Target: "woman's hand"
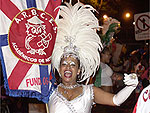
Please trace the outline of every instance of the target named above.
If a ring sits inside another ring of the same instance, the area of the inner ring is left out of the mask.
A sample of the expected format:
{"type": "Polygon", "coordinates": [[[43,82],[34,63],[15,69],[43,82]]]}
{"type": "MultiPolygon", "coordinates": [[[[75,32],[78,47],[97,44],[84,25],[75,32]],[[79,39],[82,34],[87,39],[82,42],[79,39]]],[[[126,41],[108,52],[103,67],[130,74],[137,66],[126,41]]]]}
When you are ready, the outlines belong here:
{"type": "Polygon", "coordinates": [[[138,84],[138,78],[136,74],[135,73],[127,74],[125,72],[124,76],[125,74],[124,79],[125,80],[123,80],[125,85],[130,86],[136,87],[138,84]]]}
{"type": "Polygon", "coordinates": [[[134,90],[138,84],[138,78],[136,74],[134,73],[130,73],[132,74],[124,74],[125,76],[123,82],[124,80],[125,85],[128,85],[126,87],[121,90],[115,95],[114,95],[113,99],[113,103],[118,106],[120,106],[130,95],[134,90]]]}

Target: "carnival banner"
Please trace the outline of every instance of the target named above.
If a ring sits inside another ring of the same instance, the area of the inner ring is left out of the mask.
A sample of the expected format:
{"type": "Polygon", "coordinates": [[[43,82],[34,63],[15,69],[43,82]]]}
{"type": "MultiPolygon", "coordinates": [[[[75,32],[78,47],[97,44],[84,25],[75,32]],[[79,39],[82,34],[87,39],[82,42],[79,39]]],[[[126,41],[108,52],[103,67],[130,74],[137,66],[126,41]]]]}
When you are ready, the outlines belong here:
{"type": "Polygon", "coordinates": [[[55,78],[51,70],[51,57],[53,49],[55,42],[57,30],[57,26],[56,21],[59,10],[58,6],[60,5],[62,0],[0,0],[0,39],[0,57],[3,73],[5,83],[4,84],[6,89],[6,93],[10,96],[19,97],[23,97],[36,98],[41,101],[47,103],[52,92],[55,86],[54,85],[55,78]]]}

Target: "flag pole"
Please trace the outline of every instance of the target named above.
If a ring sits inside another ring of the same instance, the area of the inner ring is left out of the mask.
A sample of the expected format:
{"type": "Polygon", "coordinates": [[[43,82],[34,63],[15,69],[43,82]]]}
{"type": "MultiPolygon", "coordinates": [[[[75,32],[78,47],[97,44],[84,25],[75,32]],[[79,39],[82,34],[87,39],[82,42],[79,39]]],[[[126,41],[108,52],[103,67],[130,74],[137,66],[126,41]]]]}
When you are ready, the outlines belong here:
{"type": "Polygon", "coordinates": [[[48,103],[46,103],[46,113],[49,113],[48,103]]]}

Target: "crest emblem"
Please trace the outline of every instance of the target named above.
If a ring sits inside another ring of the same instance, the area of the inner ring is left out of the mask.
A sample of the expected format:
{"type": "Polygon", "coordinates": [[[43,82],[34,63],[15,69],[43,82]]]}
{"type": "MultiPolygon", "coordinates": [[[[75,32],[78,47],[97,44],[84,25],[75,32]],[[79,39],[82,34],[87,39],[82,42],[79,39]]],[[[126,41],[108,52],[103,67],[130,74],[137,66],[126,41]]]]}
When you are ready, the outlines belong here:
{"type": "Polygon", "coordinates": [[[24,62],[26,62],[34,64],[50,64],[51,62],[51,56],[54,46],[56,37],[57,27],[57,26],[52,16],[47,13],[43,11],[41,11],[35,8],[31,8],[18,13],[17,15],[13,20],[9,30],[8,41],[9,39],[9,45],[11,49],[15,56],[24,62]]]}

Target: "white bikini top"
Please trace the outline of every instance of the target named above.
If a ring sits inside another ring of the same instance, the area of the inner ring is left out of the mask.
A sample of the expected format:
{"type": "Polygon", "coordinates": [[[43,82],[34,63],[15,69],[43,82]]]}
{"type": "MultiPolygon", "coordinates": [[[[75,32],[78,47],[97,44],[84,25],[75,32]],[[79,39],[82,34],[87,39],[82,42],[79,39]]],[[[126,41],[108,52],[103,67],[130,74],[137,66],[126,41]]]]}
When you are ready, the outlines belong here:
{"type": "Polygon", "coordinates": [[[82,85],[83,89],[83,93],[79,95],[79,96],[74,99],[70,101],[67,100],[62,94],[58,92],[58,86],[56,89],[50,97],[50,100],[48,104],[49,105],[49,109],[50,113],[91,113],[91,110],[93,102],[94,95],[93,94],[93,86],[92,84],[90,85],[82,85]]]}

